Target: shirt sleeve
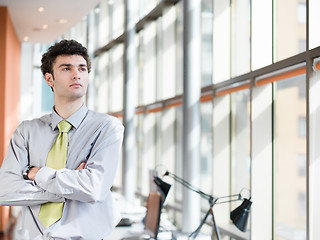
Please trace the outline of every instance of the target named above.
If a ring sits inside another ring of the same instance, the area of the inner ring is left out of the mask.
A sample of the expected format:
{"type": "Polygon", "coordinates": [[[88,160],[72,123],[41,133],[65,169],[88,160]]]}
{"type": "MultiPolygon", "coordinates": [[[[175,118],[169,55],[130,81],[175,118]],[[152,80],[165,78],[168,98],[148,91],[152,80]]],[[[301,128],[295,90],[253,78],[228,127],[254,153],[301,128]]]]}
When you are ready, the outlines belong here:
{"type": "Polygon", "coordinates": [[[89,157],[86,163],[85,169],[79,170],[72,170],[65,168],[57,170],[47,167],[41,168],[36,175],[35,180],[37,184],[46,191],[68,199],[81,201],[84,202],[100,202],[105,200],[113,183],[120,157],[120,150],[122,145],[124,128],[118,119],[112,119],[112,127],[107,125],[102,128],[93,146],[89,157]]]}
{"type": "Polygon", "coordinates": [[[45,191],[30,180],[25,180],[22,175],[23,170],[27,167],[29,161],[28,156],[29,156],[28,151],[27,143],[26,143],[22,134],[23,130],[23,124],[21,124],[14,133],[10,141],[8,151],[3,161],[2,165],[0,169],[0,205],[4,205],[11,206],[15,205],[18,206],[29,206],[36,205],[50,201],[51,202],[62,202],[66,199],[51,193],[45,191]]]}

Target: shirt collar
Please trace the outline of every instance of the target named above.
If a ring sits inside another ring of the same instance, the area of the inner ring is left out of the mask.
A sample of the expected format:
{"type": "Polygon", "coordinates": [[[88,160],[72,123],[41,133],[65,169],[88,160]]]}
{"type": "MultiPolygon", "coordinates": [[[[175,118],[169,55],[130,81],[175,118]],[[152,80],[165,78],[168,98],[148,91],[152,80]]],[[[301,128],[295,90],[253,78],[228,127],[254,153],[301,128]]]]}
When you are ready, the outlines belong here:
{"type": "MultiPolygon", "coordinates": [[[[84,103],[82,106],[82,107],[73,114],[67,119],[64,119],[67,121],[72,124],[73,127],[77,129],[87,114],[88,110],[84,103]]],[[[60,121],[64,120],[55,110],[53,106],[52,113],[52,119],[51,124],[52,130],[55,130],[57,126],[57,125],[60,121]]]]}

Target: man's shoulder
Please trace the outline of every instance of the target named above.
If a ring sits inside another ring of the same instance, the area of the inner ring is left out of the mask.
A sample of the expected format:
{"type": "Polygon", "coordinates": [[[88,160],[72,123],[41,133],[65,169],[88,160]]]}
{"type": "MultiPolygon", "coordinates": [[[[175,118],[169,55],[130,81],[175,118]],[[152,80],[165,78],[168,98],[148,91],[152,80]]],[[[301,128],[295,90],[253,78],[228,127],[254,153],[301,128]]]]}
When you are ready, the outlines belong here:
{"type": "Polygon", "coordinates": [[[90,117],[92,121],[94,121],[100,125],[110,125],[122,127],[122,123],[119,118],[113,116],[105,113],[101,113],[90,110],[88,110],[88,114],[90,117]]]}
{"type": "Polygon", "coordinates": [[[31,119],[23,120],[19,126],[21,128],[32,128],[37,126],[41,126],[48,125],[51,123],[51,114],[47,114],[40,117],[31,119]]]}
{"type": "Polygon", "coordinates": [[[113,116],[105,113],[97,112],[92,110],[88,110],[88,115],[95,119],[95,120],[104,121],[111,121],[117,117],[115,117],[113,116]]]}

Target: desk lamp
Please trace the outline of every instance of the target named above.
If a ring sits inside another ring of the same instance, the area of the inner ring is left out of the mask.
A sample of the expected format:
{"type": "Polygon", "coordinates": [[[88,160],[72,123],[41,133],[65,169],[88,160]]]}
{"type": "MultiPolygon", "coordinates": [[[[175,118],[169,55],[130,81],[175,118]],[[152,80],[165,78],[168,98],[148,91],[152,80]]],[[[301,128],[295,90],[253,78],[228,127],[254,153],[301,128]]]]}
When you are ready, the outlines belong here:
{"type": "MultiPolygon", "coordinates": [[[[220,197],[213,197],[213,196],[203,192],[199,189],[196,188],[186,181],[174,174],[167,171],[163,176],[168,176],[188,189],[197,193],[202,197],[208,200],[209,204],[209,208],[197,229],[190,234],[188,238],[196,238],[205,222],[208,216],[211,215],[216,237],[219,240],[221,239],[218,228],[216,224],[214,215],[212,207],[216,204],[228,203],[235,201],[243,201],[241,205],[235,209],[230,213],[230,217],[234,225],[240,230],[244,232],[246,231],[247,224],[249,215],[249,212],[252,202],[250,201],[251,197],[248,199],[242,197],[241,192],[238,194],[231,195],[220,197]]],[[[154,177],[154,180],[161,192],[165,192],[165,197],[169,190],[171,185],[168,184],[158,177],[154,177]]]]}

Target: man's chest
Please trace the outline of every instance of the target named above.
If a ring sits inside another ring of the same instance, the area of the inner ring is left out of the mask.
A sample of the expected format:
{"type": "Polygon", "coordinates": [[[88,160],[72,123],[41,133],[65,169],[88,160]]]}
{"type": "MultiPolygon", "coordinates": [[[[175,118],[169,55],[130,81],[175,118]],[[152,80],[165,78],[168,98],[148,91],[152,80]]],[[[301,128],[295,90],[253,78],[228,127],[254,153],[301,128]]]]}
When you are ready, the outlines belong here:
{"type": "MultiPolygon", "coordinates": [[[[76,169],[81,162],[86,162],[90,156],[91,151],[94,145],[95,140],[97,136],[94,132],[90,132],[81,130],[77,130],[68,134],[67,162],[66,167],[69,169],[76,169]]],[[[58,132],[43,132],[42,134],[38,134],[30,135],[29,138],[30,138],[27,145],[28,155],[29,164],[33,166],[37,166],[41,167],[46,165],[47,156],[58,135],[58,132]]]]}

